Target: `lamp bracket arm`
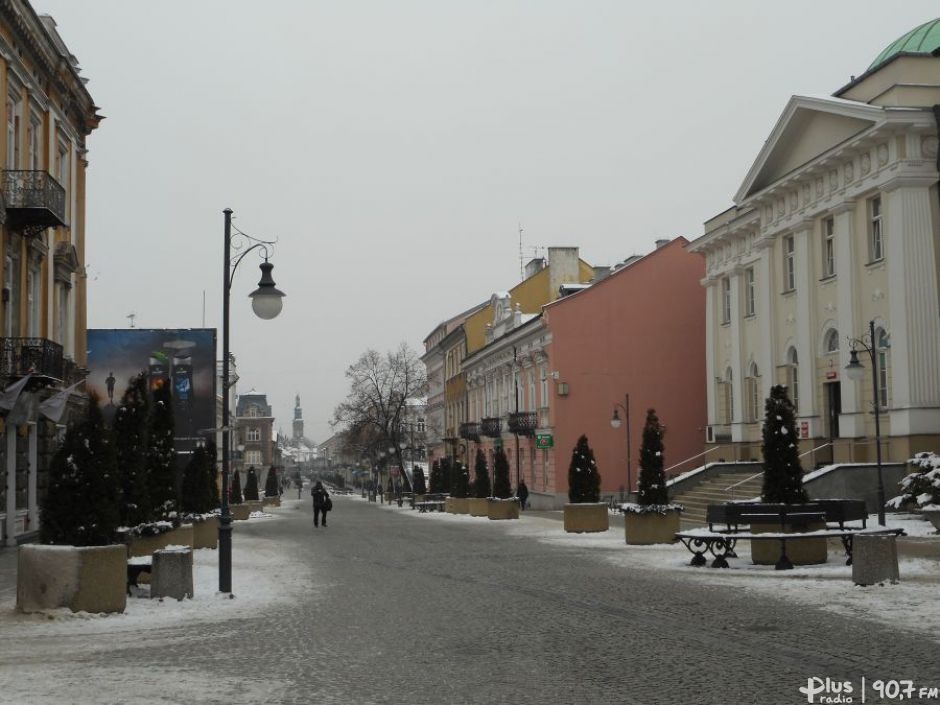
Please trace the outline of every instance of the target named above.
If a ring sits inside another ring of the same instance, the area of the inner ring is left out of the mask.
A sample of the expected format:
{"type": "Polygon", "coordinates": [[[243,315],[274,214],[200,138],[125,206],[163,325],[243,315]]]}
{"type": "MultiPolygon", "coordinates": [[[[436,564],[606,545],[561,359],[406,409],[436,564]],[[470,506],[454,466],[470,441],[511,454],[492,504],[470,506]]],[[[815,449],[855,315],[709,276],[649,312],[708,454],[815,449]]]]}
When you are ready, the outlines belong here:
{"type": "Polygon", "coordinates": [[[228,285],[230,290],[232,281],[239,265],[246,256],[254,250],[261,249],[263,258],[267,261],[273,253],[274,246],[278,240],[263,240],[247,234],[237,228],[232,224],[232,229],[235,233],[231,236],[230,245],[234,253],[229,263],[230,272],[228,285]]]}

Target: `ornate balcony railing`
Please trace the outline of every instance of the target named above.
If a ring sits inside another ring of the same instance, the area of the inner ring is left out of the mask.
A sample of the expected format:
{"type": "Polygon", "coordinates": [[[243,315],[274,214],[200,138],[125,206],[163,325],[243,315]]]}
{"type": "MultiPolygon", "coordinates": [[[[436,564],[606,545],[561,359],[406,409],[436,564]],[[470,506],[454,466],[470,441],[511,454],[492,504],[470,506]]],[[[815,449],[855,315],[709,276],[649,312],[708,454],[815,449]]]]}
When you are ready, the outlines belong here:
{"type": "Polygon", "coordinates": [[[11,227],[21,229],[53,227],[66,225],[65,189],[48,172],[35,170],[5,170],[4,175],[4,200],[11,227]]]}
{"type": "MultiPolygon", "coordinates": [[[[42,338],[0,338],[0,376],[9,377],[22,377],[29,374],[58,381],[66,381],[66,359],[61,345],[50,340],[42,338]]],[[[69,372],[74,376],[78,368],[70,361],[69,372]]]]}
{"type": "Polygon", "coordinates": [[[531,436],[535,434],[535,431],[538,426],[538,421],[536,412],[517,412],[509,414],[508,425],[509,431],[515,434],[526,436],[531,436]]]}
{"type": "Polygon", "coordinates": [[[480,438],[480,424],[476,422],[466,422],[460,424],[459,431],[460,438],[476,442],[479,442],[480,438]]]}
{"type": "Polygon", "coordinates": [[[502,421],[500,417],[483,418],[480,427],[480,434],[484,436],[496,438],[500,437],[502,430],[502,421]]]}

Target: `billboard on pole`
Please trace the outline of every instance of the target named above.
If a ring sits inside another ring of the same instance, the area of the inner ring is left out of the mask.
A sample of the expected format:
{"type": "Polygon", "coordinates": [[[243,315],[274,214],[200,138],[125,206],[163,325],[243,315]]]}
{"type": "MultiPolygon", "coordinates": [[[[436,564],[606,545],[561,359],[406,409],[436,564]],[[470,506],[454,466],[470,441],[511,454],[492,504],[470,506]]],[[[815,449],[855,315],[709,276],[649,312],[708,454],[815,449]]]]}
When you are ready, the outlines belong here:
{"type": "Polygon", "coordinates": [[[110,425],[121,398],[131,379],[141,373],[146,374],[149,391],[169,384],[172,394],[175,428],[175,446],[178,453],[191,453],[198,438],[206,439],[206,430],[216,427],[216,329],[88,329],[88,360],[89,374],[86,380],[87,391],[98,394],[105,421],[110,425]]]}

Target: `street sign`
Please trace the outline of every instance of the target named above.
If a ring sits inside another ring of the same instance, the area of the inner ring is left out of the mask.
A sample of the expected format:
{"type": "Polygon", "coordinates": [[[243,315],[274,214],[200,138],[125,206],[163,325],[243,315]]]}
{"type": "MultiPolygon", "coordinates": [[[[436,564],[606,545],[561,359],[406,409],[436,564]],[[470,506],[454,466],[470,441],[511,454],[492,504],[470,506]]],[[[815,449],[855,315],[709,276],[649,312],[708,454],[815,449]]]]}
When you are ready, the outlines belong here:
{"type": "Polygon", "coordinates": [[[553,448],[553,436],[550,434],[536,434],[536,448],[541,449],[546,449],[553,448]]]}

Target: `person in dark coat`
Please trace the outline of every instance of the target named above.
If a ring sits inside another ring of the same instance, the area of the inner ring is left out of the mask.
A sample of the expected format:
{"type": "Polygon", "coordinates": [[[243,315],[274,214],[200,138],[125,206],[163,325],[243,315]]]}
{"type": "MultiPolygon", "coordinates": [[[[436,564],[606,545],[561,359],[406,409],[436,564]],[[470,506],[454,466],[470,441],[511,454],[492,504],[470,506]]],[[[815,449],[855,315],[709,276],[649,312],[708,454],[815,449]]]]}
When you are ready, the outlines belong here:
{"type": "Polygon", "coordinates": [[[328,493],[323,487],[321,482],[317,481],[311,493],[313,502],[314,523],[315,527],[319,525],[319,520],[322,515],[322,523],[325,528],[327,525],[327,516],[329,497],[328,493]]]}
{"type": "Polygon", "coordinates": [[[520,502],[520,507],[523,511],[526,509],[529,492],[524,480],[520,478],[519,483],[517,489],[517,496],[520,502]]]}

